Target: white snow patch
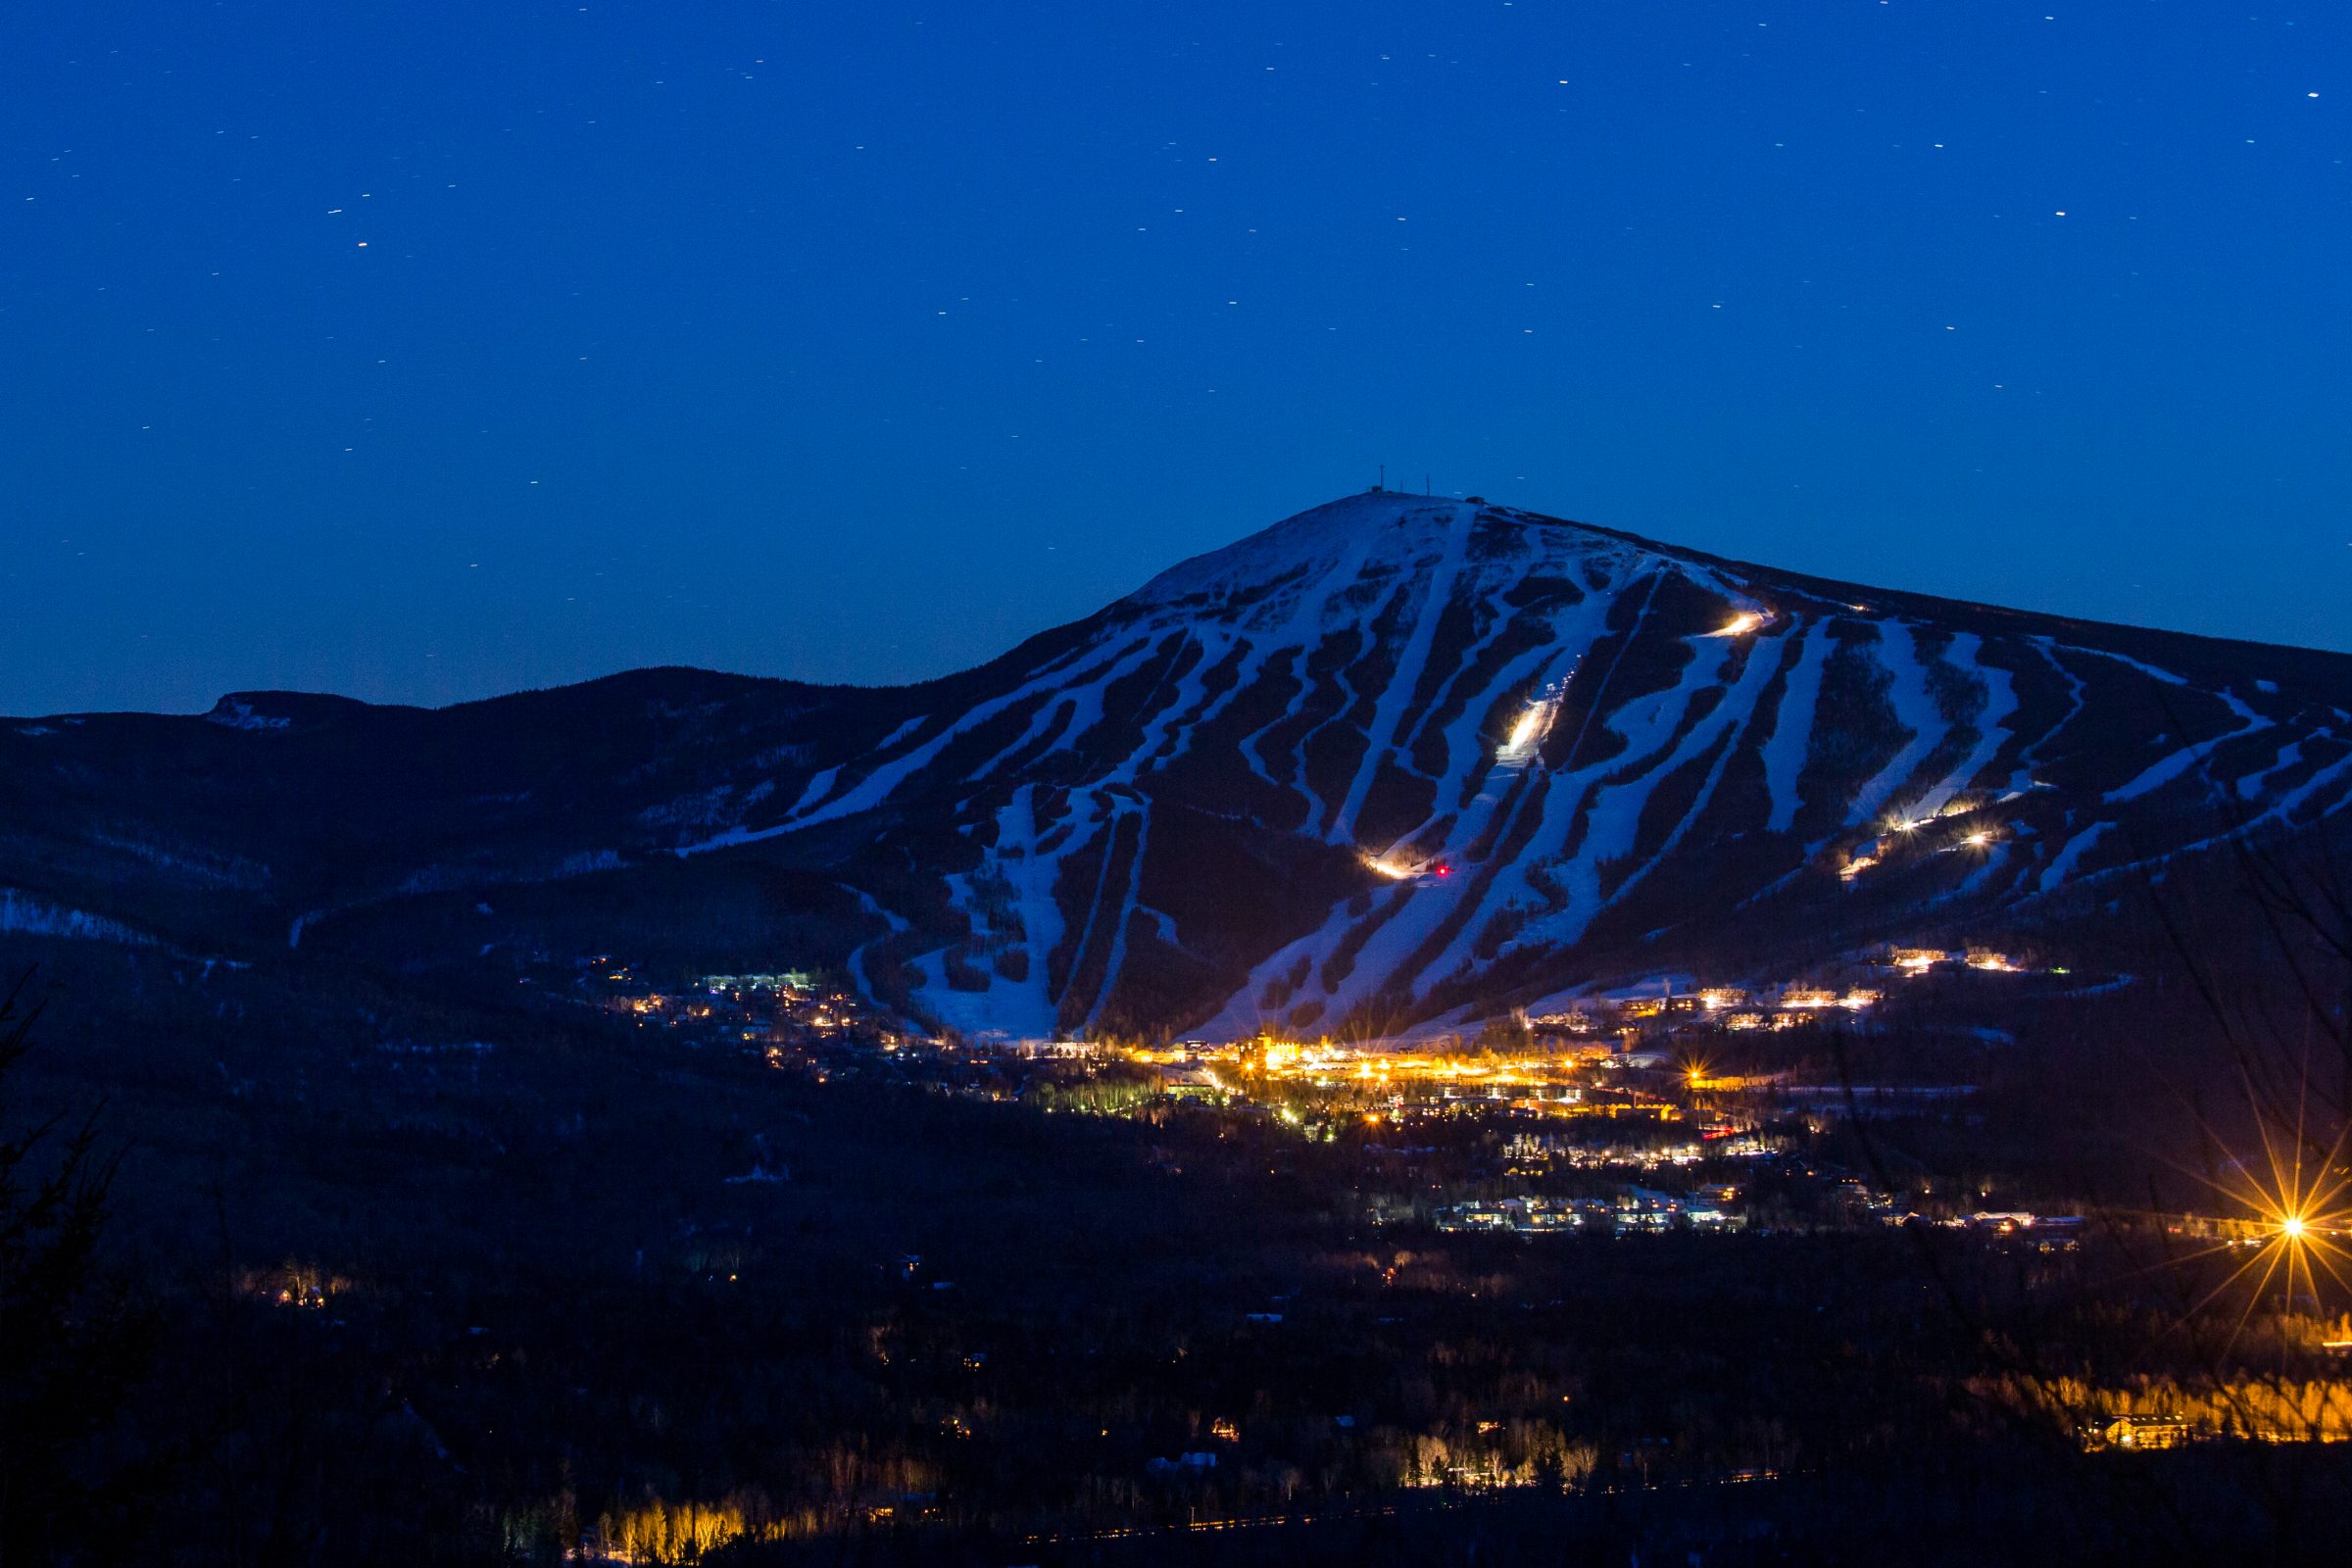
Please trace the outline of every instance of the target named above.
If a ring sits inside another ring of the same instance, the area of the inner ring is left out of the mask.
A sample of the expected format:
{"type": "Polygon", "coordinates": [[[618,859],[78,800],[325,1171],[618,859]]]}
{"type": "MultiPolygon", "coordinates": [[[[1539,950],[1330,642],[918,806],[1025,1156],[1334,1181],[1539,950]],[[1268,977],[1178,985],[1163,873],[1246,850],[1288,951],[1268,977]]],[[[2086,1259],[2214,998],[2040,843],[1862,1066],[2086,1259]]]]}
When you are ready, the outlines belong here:
{"type": "Polygon", "coordinates": [[[204,717],[206,722],[236,730],[259,732],[281,731],[290,727],[290,718],[278,715],[268,715],[257,712],[250,704],[238,699],[223,697],[204,717]]]}
{"type": "Polygon", "coordinates": [[[826,767],[810,777],[801,795],[790,809],[787,815],[799,815],[810,809],[828,794],[840,770],[839,765],[826,767]]]}
{"type": "MultiPolygon", "coordinates": [[[[2237,794],[2242,801],[2251,802],[2259,798],[2271,778],[2297,765],[2301,761],[2303,742],[2295,739],[2284,744],[2269,766],[2239,779],[2236,786],[2237,794]]],[[[2316,738],[2326,738],[2329,732],[2322,730],[2316,738]]]]}
{"type": "Polygon", "coordinates": [[[108,942],[136,947],[155,947],[154,938],[111,918],[46,902],[19,889],[0,887],[0,933],[108,942]]]}

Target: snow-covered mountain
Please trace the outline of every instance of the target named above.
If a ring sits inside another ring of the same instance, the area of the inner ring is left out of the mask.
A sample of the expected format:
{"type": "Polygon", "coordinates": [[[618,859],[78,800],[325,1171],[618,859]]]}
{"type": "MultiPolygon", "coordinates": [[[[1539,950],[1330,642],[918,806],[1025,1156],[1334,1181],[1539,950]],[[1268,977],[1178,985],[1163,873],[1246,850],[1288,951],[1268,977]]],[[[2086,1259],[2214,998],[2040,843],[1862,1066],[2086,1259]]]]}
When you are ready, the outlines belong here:
{"type": "Polygon", "coordinates": [[[1332,503],[1167,572],[1004,679],[984,703],[908,722],[884,748],[832,770],[762,833],[787,834],[894,806],[939,812],[969,840],[976,858],[947,876],[950,902],[970,935],[913,956],[921,1004],[958,1027],[1036,1033],[1182,1026],[1228,1036],[1269,1024],[1342,1032],[1393,1028],[1587,977],[1604,952],[1626,969],[1664,935],[1721,945],[1726,927],[1860,926],[1943,903],[2012,906],[2050,897],[2216,834],[2340,808],[2352,787],[2342,663],[2315,690],[2309,656],[2283,655],[2277,677],[2190,643],[1806,581],[1502,508],[1376,492],[1332,503]],[[1202,847],[1222,822],[1328,851],[1341,890],[1301,907],[1229,988],[1208,979],[1191,944],[1226,901],[1295,898],[1294,880],[1202,847]],[[1185,994],[1179,1017],[1157,1016],[1145,999],[1185,994]]]}
{"type": "Polygon", "coordinates": [[[0,724],[0,784],[38,819],[0,841],[0,876],[134,926],[148,910],[94,901],[76,856],[157,872],[158,858],[255,868],[254,928],[291,916],[331,941],[338,911],[527,879],[654,877],[672,891],[752,863],[796,876],[792,897],[842,929],[848,966],[878,996],[955,1029],[1021,1035],[1236,1036],[1266,1026],[1348,1035],[1459,1019],[1666,967],[1725,973],[1930,929],[2080,921],[2138,869],[2240,836],[2303,832],[2352,800],[2352,659],[2110,627],[1808,579],[1487,504],[1375,493],[1342,499],[1174,568],[1096,615],[953,679],[879,692],[660,672],[429,714],[258,693],[226,701],[213,722],[153,719],[0,724]],[[221,808],[160,815],[132,783],[163,768],[221,808]],[[44,777],[87,797],[78,816],[43,799],[44,777]],[[359,746],[375,750],[371,767],[328,761],[359,746]]]}

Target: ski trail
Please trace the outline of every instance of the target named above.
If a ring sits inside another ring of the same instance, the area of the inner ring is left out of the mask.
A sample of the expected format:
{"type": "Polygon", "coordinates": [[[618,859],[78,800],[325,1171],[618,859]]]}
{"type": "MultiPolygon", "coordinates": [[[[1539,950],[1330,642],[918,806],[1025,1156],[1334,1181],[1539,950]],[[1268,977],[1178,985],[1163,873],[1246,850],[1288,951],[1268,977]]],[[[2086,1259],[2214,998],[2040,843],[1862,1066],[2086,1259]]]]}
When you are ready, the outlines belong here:
{"type": "MultiPolygon", "coordinates": [[[[1114,805],[1104,820],[1098,825],[1105,837],[1103,852],[1084,922],[1079,928],[1078,937],[1071,950],[1070,972],[1064,977],[1064,997],[1066,1001],[1069,986],[1074,983],[1101,917],[1102,903],[1116,844],[1116,828],[1126,812],[1114,805]]],[[[1033,954],[1033,962],[1040,958],[1050,958],[1051,949],[1042,954],[1033,954]]],[[[1072,846],[1054,858],[1058,862],[1076,846],[1072,846]]],[[[1091,811],[1095,804],[1089,791],[1088,806],[1091,811]]],[[[1077,803],[1074,795],[1072,803],[1074,809],[1077,803]]]]}
{"type": "Polygon", "coordinates": [[[1797,785],[1809,748],[1822,676],[1831,643],[1828,621],[1816,621],[1805,630],[1796,666],[1791,670],[1777,712],[1774,733],[1764,747],[1762,759],[1772,808],[1766,824],[1767,831],[1787,834],[1801,804],[1797,785]]]}
{"type": "Polygon", "coordinates": [[[2029,639],[2029,643],[2069,686],[2069,707],[2065,712],[2021,754],[2021,766],[2029,772],[2046,761],[2046,751],[2059,735],[2083,710],[2085,687],[2084,681],[2058,658],[2053,640],[2045,635],[2029,639]]]}
{"type": "MultiPolygon", "coordinates": [[[[677,847],[672,853],[680,858],[770,839],[871,808],[888,799],[901,783],[929,765],[950,743],[1026,699],[1044,693],[1061,694],[1052,675],[1075,656],[1063,656],[1011,691],[982,702],[918,748],[868,772],[857,785],[820,807],[765,828],[751,830],[737,827],[698,842],[677,847]]],[[[1100,645],[1092,645],[1084,652],[1101,653],[1100,645]]]]}
{"type": "MultiPolygon", "coordinates": [[[[2235,786],[2240,801],[2251,802],[2259,798],[2264,787],[2271,778],[2299,764],[2302,760],[2303,740],[2294,740],[2282,745],[2271,765],[2240,778],[2235,786]]],[[[2330,738],[2330,731],[2321,729],[2311,739],[2330,738]]]]}
{"type": "MultiPolygon", "coordinates": [[[[1473,896],[1472,877],[1458,873],[1451,879],[1423,878],[1387,893],[1364,919],[1381,922],[1360,948],[1350,973],[1335,987],[1322,982],[1324,965],[1359,921],[1348,913],[1347,901],[1335,904],[1317,930],[1278,950],[1259,962],[1207,1027],[1212,1037],[1248,1037],[1263,1016],[1257,1001],[1269,984],[1292,971],[1302,956],[1310,960],[1310,982],[1294,996],[1293,1003],[1322,1001],[1328,1022],[1368,1004],[1392,981],[1409,978],[1396,972],[1473,896]]],[[[1558,680],[1578,666],[1604,631],[1613,598],[1607,590],[1592,589],[1577,604],[1552,612],[1552,640],[1520,655],[1501,670],[1445,730],[1449,769],[1441,784],[1440,809],[1468,791],[1472,772],[1484,759],[1482,732],[1496,704],[1527,679],[1558,680]]],[[[1506,839],[1517,811],[1535,791],[1509,788],[1543,765],[1533,758],[1490,766],[1482,789],[1454,808],[1454,821],[1441,850],[1431,858],[1462,864],[1471,848],[1487,833],[1506,798],[1515,804],[1500,832],[1506,839]]]]}
{"type": "Polygon", "coordinates": [[[1174,696],[1150,724],[1137,751],[1112,777],[1115,782],[1132,783],[1146,761],[1155,773],[1188,753],[1195,730],[1204,717],[1200,710],[1207,701],[1203,674],[1221,661],[1230,645],[1212,630],[1187,628],[1188,645],[1200,649],[1200,656],[1180,679],[1174,696]]]}
{"type": "Polygon", "coordinates": [[[1397,727],[1425,669],[1443,613],[1451,601],[1454,585],[1463,564],[1476,511],[1466,506],[1456,509],[1448,522],[1444,552],[1431,570],[1413,630],[1375,710],[1366,750],[1347,793],[1323,835],[1328,843],[1348,842],[1380,766],[1396,748],[1397,727]]]}
{"type": "Polygon", "coordinates": [[[880,1008],[885,1005],[875,991],[865,970],[863,961],[865,951],[874,942],[908,931],[910,925],[904,917],[883,906],[868,893],[846,883],[836,883],[837,887],[857,898],[864,911],[883,919],[889,929],[883,938],[875,938],[860,944],[851,952],[846,965],[858,992],[873,1005],[880,1008]]]}
{"type": "Polygon", "coordinates": [[[1151,816],[1147,810],[1141,812],[1136,846],[1130,863],[1126,892],[1112,935],[1112,946],[1106,961],[1103,981],[1080,1030],[1082,1037],[1092,1038],[1098,1020],[1116,989],[1126,957],[1129,930],[1139,907],[1145,861],[1150,840],[1151,816]]]}
{"type": "MultiPolygon", "coordinates": [[[[1539,824],[1522,850],[1494,875],[1482,899],[1440,956],[1409,978],[1415,995],[1470,966],[1485,929],[1505,909],[1552,905],[1551,911],[1528,923],[1511,945],[1560,932],[1580,933],[1599,907],[1596,845],[1615,838],[1618,825],[1603,816],[1603,797],[1612,778],[1623,791],[1646,779],[1638,799],[1621,793],[1609,806],[1637,813],[1660,775],[1654,762],[1673,743],[1695,697],[1718,682],[1733,646],[1726,641],[1699,636],[1685,640],[1692,650],[1674,686],[1620,706],[1603,723],[1627,742],[1617,755],[1582,768],[1542,776],[1539,824]],[[1562,860],[1566,840],[1582,814],[1587,830],[1574,856],[1562,860]],[[1538,867],[1557,891],[1556,901],[1544,897],[1530,880],[1538,867]]],[[[1648,613],[1648,601],[1626,646],[1638,638],[1648,613]]],[[[1594,712],[1605,703],[1605,686],[1594,698],[1594,712]]]]}
{"type": "Polygon", "coordinates": [[[1912,737],[1857,794],[1845,819],[1849,828],[1869,821],[1929,756],[1940,745],[1948,728],[1936,708],[1909,627],[1899,620],[1877,621],[1879,632],[1878,659],[1892,680],[1887,694],[1897,721],[1912,737]]]}
{"type": "Polygon", "coordinates": [[[1717,755],[1698,792],[1660,847],[1642,865],[1626,877],[1600,906],[1602,910],[1618,903],[1672,855],[1698,823],[1713,798],[1722,777],[1753,722],[1756,705],[1780,662],[1781,650],[1776,639],[1772,658],[1764,658],[1761,643],[1751,648],[1740,679],[1702,726],[1694,726],[1692,736],[1650,774],[1654,782],[1643,793],[1642,805],[1633,814],[1636,825],[1653,788],[1690,760],[1721,741],[1717,755]],[[1701,727],[1712,732],[1702,743],[1696,733],[1701,727]]]}
{"type": "Polygon", "coordinates": [[[2072,837],[2043,871],[2035,890],[2042,894],[2050,893],[2062,885],[2085,853],[2091,848],[2114,826],[2112,822],[2101,820],[2072,837]]]}
{"type": "Polygon", "coordinates": [[[1983,679],[1987,697],[1974,719],[1980,737],[1969,753],[1912,809],[1913,816],[1932,816],[1975,781],[2012,736],[2004,722],[2018,711],[2019,704],[2010,672],[1997,666],[1982,664],[1975,657],[1983,642],[1973,633],[1959,633],[1953,637],[1944,657],[1948,664],[1983,679]]]}
{"type": "Polygon", "coordinates": [[[2102,799],[2108,805],[2133,800],[2172,782],[2222,745],[2273,727],[2273,722],[2226,690],[2218,695],[2243,722],[2237,728],[2180,749],[2150,765],[2122,786],[2108,792],[2102,799]]]}
{"type": "MultiPolygon", "coordinates": [[[[2119,653],[2106,650],[2077,645],[2052,645],[2066,652],[2082,654],[2110,660],[2122,663],[2153,678],[2164,684],[2177,687],[2187,687],[2191,684],[2186,677],[2119,653]]],[[[2043,641],[2046,645],[2050,641],[2044,637],[2043,641]]]]}

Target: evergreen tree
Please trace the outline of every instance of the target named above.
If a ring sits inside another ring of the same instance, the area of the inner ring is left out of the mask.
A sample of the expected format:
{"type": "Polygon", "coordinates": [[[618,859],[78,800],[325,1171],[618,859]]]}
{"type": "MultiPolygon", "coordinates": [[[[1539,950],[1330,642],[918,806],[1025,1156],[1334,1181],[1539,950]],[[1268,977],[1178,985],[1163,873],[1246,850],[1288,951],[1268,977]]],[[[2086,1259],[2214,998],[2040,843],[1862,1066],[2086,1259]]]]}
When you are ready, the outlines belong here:
{"type": "Polygon", "coordinates": [[[126,1286],[103,1269],[100,1252],[119,1155],[101,1154],[96,1113],[68,1133],[62,1113],[21,1127],[14,1102],[15,1071],[28,1050],[40,1007],[27,1004],[28,973],[0,1002],[0,1567],[77,1560],[96,1550],[124,1506],[121,1455],[103,1451],[150,1346],[146,1319],[130,1305],[126,1286]]]}

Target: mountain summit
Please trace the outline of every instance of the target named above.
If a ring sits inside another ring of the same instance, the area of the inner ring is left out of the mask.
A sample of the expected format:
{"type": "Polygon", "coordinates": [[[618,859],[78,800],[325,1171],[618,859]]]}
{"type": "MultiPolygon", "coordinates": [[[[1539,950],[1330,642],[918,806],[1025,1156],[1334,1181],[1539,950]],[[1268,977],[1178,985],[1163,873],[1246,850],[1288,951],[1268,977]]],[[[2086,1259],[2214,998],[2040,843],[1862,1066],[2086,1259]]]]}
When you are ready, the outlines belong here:
{"type": "Polygon", "coordinates": [[[32,899],[195,950],[269,933],[308,943],[443,942],[448,912],[499,886],[567,886],[585,907],[651,897],[722,941],[757,870],[761,929],[790,928],[884,1002],[947,1029],[1026,1037],[1381,1033],[1469,1020],[1583,987],[1698,966],[1719,975],[1925,933],[2079,920],[2119,873],[2249,835],[2298,832],[2352,802],[2352,659],[2087,623],[1818,580],[1501,507],[1377,491],[1333,502],[1173,568],[1086,620],[1043,635],[977,670],[912,687],[858,691],[662,670],[426,713],[249,693],[201,719],[103,717],[0,724],[0,787],[22,809],[0,839],[0,878],[32,899]]]}

